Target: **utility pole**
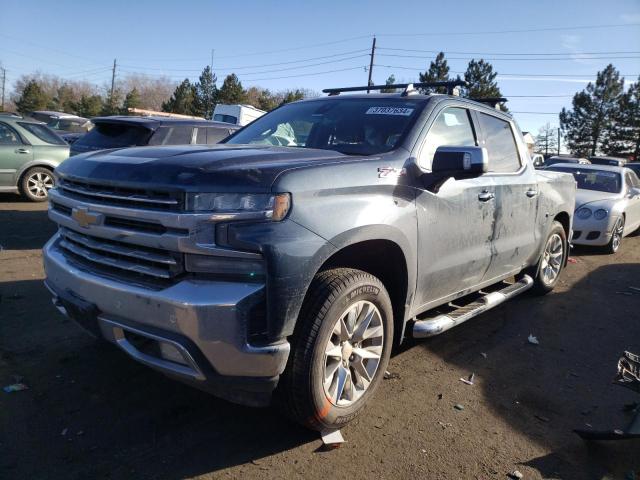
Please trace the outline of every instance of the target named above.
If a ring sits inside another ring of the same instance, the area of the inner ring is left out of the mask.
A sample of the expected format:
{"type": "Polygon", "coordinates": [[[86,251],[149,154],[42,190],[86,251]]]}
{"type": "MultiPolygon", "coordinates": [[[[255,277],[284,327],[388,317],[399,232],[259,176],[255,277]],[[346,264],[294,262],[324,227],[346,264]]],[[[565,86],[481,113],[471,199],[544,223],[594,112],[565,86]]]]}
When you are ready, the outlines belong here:
{"type": "Polygon", "coordinates": [[[4,111],[5,103],[5,95],[6,75],[6,69],[2,68],[1,67],[2,73],[2,99],[0,111],[4,111]]]}
{"type": "Polygon", "coordinates": [[[115,85],[116,65],[116,59],[114,59],[112,73],[112,77],[110,95],[110,106],[112,111],[113,111],[114,103],[114,93],[115,85]]]}
{"type": "Polygon", "coordinates": [[[557,145],[558,143],[557,150],[557,154],[560,155],[561,140],[560,129],[558,126],[557,132],[557,136],[558,140],[557,145]]]}
{"type": "MultiPolygon", "coordinates": [[[[368,87],[372,86],[372,71],[374,62],[374,58],[376,45],[376,38],[374,35],[373,39],[371,52],[370,57],[370,63],[368,75],[368,87]]],[[[370,89],[368,88],[367,89],[367,93],[370,93],[370,89]]]]}

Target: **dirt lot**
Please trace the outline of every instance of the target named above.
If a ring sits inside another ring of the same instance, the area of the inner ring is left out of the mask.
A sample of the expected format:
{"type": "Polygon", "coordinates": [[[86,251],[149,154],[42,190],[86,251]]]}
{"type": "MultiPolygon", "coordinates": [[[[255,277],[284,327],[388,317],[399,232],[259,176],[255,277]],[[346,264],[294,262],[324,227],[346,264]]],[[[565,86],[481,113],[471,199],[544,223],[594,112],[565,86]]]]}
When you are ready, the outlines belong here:
{"type": "Polygon", "coordinates": [[[616,294],[632,286],[640,287],[640,235],[625,240],[620,253],[611,257],[592,250],[574,250],[577,263],[569,264],[559,288],[546,298],[523,296],[436,338],[406,346],[392,357],[389,371],[400,376],[386,380],[365,415],[342,431],[348,443],[339,450],[321,453],[319,437],[287,422],[269,409],[257,410],[234,406],[177,383],[131,361],[114,347],[98,344],[55,310],[44,286],[40,249],[54,231],[43,206],[21,202],[11,195],[0,195],[0,380],[3,386],[22,376],[29,390],[7,394],[0,390],[0,479],[160,478],[372,478],[503,479],[516,468],[527,478],[600,479],[640,475],[640,446],[633,441],[588,447],[571,431],[589,424],[596,429],[623,428],[631,417],[621,407],[639,399],[630,391],[610,384],[618,357],[625,348],[640,353],[640,295],[616,294]],[[476,385],[468,387],[458,379],[475,371],[476,385]],[[527,343],[529,333],[540,339],[538,346],[527,343]],[[463,404],[464,411],[454,410],[454,404],[463,404]]]}

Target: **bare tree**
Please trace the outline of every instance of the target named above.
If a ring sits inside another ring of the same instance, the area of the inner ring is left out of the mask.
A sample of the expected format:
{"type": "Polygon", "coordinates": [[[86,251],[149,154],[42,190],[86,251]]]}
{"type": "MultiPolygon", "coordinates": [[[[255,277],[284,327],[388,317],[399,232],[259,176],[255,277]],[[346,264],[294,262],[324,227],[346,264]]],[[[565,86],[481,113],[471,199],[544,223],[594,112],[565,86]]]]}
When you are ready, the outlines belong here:
{"type": "Polygon", "coordinates": [[[538,134],[535,139],[535,148],[537,152],[544,153],[546,156],[550,152],[552,153],[556,151],[558,146],[557,141],[557,130],[555,127],[551,127],[550,123],[547,123],[538,130],[538,134]]]}

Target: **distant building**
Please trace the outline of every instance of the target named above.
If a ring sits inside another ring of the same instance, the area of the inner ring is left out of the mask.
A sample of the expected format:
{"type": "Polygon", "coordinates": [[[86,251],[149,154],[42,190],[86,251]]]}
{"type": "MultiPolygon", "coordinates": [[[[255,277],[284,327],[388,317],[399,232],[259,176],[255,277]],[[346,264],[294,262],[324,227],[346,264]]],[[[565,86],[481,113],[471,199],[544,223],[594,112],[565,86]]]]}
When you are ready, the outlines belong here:
{"type": "Polygon", "coordinates": [[[530,155],[533,155],[534,151],[535,144],[535,140],[533,136],[532,136],[530,132],[522,132],[525,144],[527,145],[528,151],[530,155]]]}

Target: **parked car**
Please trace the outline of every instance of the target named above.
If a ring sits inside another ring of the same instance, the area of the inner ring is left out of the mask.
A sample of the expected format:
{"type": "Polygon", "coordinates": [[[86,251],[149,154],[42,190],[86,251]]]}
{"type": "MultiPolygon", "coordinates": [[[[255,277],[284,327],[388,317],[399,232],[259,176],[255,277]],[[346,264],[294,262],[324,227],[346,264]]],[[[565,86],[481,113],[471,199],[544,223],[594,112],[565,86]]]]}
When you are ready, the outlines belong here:
{"type": "Polygon", "coordinates": [[[609,253],[617,253],[623,238],[640,228],[640,181],[635,173],[631,170],[623,167],[600,165],[591,165],[557,164],[547,170],[572,173],[577,183],[576,205],[572,243],[580,245],[604,246],[609,253]]]}
{"type": "Polygon", "coordinates": [[[545,166],[544,156],[541,154],[533,154],[531,158],[532,158],[532,162],[533,166],[537,169],[545,166]]]}
{"type": "Polygon", "coordinates": [[[94,128],[71,145],[71,155],[98,150],[136,146],[155,145],[215,144],[240,127],[220,122],[213,122],[204,120],[184,119],[165,117],[110,116],[93,118],[94,128]]]}
{"type": "Polygon", "coordinates": [[[567,163],[584,165],[592,163],[590,161],[584,158],[573,157],[567,156],[551,156],[545,160],[545,168],[559,163],[567,163]]]}
{"type": "Polygon", "coordinates": [[[72,116],[64,112],[53,111],[45,110],[39,110],[35,111],[31,111],[25,115],[29,118],[40,122],[47,123],[54,119],[66,116],[72,116]]]}
{"type": "Polygon", "coordinates": [[[52,119],[46,124],[51,128],[61,134],[65,133],[84,134],[93,128],[93,124],[90,120],[83,117],[73,116],[65,116],[52,119]]]}
{"type": "Polygon", "coordinates": [[[31,120],[15,115],[0,115],[0,192],[10,192],[19,193],[31,201],[43,201],[47,199],[49,190],[54,187],[55,182],[52,170],[69,157],[69,146],[53,131],[43,123],[31,120]]]}
{"type": "MultiPolygon", "coordinates": [[[[134,359],[171,376],[235,402],[262,407],[275,399],[292,417],[307,427],[320,430],[339,428],[356,417],[370,399],[387,367],[392,345],[409,336],[421,338],[439,334],[529,289],[543,295],[554,288],[566,262],[575,196],[575,181],[571,175],[535,171],[515,119],[486,105],[456,96],[418,94],[411,85],[392,85],[405,91],[401,94],[337,95],[290,103],[264,115],[223,142],[212,147],[145,147],[73,156],[56,170],[60,182],[51,196],[50,219],[61,228],[44,248],[46,283],[58,308],[96,335],[114,343],[134,359]]],[[[434,87],[424,82],[415,88],[434,87]]]]}
{"type": "Polygon", "coordinates": [[[636,162],[632,162],[625,164],[625,167],[630,169],[634,171],[639,178],[640,178],[640,161],[636,162]]]}
{"type": "Polygon", "coordinates": [[[245,126],[266,113],[266,112],[250,105],[235,105],[217,104],[214,109],[213,120],[241,126],[245,126]]]}
{"type": "Polygon", "coordinates": [[[626,160],[623,158],[607,156],[593,156],[588,158],[592,164],[603,165],[617,166],[621,167],[626,165],[626,160]]]}

